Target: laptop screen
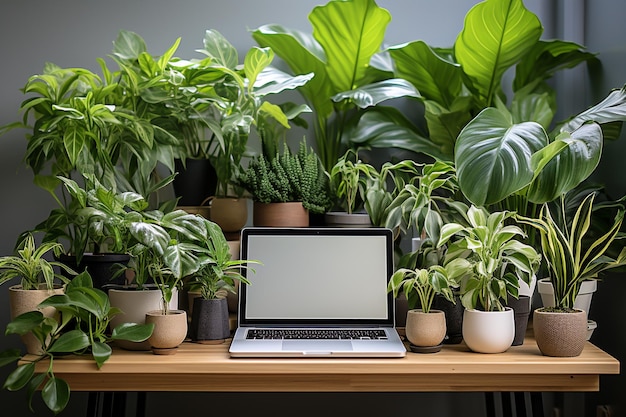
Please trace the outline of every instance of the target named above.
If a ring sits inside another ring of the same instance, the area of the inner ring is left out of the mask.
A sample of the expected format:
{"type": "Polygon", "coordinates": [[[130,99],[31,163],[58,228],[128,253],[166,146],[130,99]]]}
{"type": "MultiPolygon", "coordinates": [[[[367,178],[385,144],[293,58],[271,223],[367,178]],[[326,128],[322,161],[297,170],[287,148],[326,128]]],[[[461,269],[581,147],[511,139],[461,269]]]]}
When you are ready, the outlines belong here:
{"type": "Polygon", "coordinates": [[[391,230],[381,228],[355,229],[347,228],[247,228],[242,231],[242,258],[258,260],[263,265],[251,265],[255,272],[248,271],[247,276],[252,285],[242,285],[240,289],[240,325],[337,325],[341,324],[358,325],[393,325],[393,297],[387,291],[387,282],[393,271],[393,244],[391,230]]]}

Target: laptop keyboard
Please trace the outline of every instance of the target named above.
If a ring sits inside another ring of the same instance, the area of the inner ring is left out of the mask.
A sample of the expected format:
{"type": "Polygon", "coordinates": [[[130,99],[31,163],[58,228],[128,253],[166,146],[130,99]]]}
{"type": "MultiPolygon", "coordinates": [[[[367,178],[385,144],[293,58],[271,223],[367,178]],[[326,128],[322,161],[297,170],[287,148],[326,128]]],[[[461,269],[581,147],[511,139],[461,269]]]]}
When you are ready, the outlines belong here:
{"type": "Polygon", "coordinates": [[[323,339],[357,339],[361,340],[366,339],[387,340],[385,330],[373,329],[251,329],[247,331],[246,338],[249,339],[302,339],[306,340],[323,339]]]}

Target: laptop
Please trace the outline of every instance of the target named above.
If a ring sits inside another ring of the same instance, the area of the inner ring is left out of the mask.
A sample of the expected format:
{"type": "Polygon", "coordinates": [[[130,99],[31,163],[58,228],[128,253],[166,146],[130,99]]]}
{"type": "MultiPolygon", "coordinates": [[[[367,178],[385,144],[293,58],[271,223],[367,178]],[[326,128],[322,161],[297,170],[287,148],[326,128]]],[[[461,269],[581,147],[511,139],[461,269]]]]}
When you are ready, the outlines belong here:
{"type": "Polygon", "coordinates": [[[394,326],[394,295],[387,292],[387,283],[393,272],[393,239],[391,230],[384,228],[303,228],[247,227],[241,231],[241,259],[258,260],[263,265],[251,265],[253,270],[243,271],[251,285],[240,284],[239,293],[238,326],[229,349],[230,357],[405,357],[406,349],[394,326]]]}

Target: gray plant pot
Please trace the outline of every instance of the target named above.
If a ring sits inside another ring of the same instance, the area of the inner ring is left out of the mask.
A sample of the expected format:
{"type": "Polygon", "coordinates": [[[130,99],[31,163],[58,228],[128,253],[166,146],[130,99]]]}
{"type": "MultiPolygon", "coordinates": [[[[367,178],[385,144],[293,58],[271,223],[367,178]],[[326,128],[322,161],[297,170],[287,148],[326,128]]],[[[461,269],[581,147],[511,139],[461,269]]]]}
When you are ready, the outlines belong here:
{"type": "Polygon", "coordinates": [[[193,301],[192,318],[190,328],[190,336],[193,341],[204,343],[220,343],[230,336],[229,316],[227,300],[225,298],[215,299],[205,299],[198,297],[193,301]]]}

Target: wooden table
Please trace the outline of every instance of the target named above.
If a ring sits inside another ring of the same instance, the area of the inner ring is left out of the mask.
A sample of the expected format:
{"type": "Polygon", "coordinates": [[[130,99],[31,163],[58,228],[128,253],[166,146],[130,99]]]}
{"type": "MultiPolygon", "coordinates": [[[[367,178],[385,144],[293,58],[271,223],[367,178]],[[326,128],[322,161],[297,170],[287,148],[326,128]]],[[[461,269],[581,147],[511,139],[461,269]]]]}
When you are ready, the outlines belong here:
{"type": "MultiPolygon", "coordinates": [[[[527,337],[524,345],[511,347],[507,352],[499,354],[481,354],[471,352],[464,344],[444,346],[441,352],[430,354],[407,353],[406,358],[384,359],[230,359],[228,353],[228,343],[217,345],[183,343],[175,355],[161,356],[146,352],[128,351],[116,349],[107,363],[99,371],[92,360],[85,357],[68,357],[55,360],[54,367],[55,375],[66,379],[73,391],[148,391],[227,392],[440,392],[571,391],[599,391],[601,374],[619,374],[621,366],[617,360],[589,342],[580,356],[572,358],[557,358],[542,356],[532,337],[527,337]]],[[[43,371],[48,364],[39,363],[36,370],[43,371]]]]}

